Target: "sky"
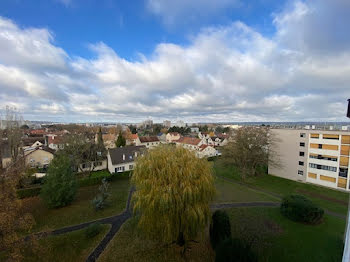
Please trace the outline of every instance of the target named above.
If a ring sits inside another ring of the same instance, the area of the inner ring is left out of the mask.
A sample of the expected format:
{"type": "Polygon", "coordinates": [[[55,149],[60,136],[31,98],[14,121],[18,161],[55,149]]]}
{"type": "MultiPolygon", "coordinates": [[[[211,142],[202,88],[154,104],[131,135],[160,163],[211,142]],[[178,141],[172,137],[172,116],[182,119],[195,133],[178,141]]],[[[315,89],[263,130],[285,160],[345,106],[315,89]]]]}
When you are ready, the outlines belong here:
{"type": "Polygon", "coordinates": [[[236,0],[137,0],[131,1],[95,0],[0,0],[0,114],[4,115],[5,106],[15,107],[27,120],[39,120],[63,122],[139,122],[151,117],[156,123],[166,119],[193,122],[312,121],[346,121],[347,100],[350,94],[350,0],[254,0],[250,1],[236,0]]]}

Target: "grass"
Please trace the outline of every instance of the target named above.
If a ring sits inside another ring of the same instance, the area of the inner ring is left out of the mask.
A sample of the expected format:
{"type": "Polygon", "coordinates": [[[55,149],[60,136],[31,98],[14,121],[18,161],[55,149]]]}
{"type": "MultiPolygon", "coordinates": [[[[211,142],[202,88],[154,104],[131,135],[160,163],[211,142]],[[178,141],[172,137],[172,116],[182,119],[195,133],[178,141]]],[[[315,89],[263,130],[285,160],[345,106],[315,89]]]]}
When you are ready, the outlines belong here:
{"type": "Polygon", "coordinates": [[[259,192],[241,185],[230,182],[222,179],[218,176],[215,181],[215,185],[217,192],[214,202],[218,203],[233,202],[250,202],[269,201],[276,202],[280,200],[267,194],[259,192]]]}
{"type": "Polygon", "coordinates": [[[23,199],[23,205],[28,212],[32,213],[35,219],[36,223],[34,231],[50,230],[81,223],[93,220],[118,214],[122,212],[125,208],[129,189],[129,178],[121,178],[111,182],[109,191],[111,195],[109,199],[109,205],[104,209],[99,211],[95,211],[90,201],[97,195],[99,185],[84,187],[79,188],[76,199],[68,206],[56,209],[48,209],[40,198],[38,197],[23,199]]]}
{"type": "Polygon", "coordinates": [[[331,216],[325,215],[323,223],[315,226],[307,225],[291,221],[281,215],[278,208],[235,208],[226,210],[230,217],[232,232],[232,236],[246,241],[252,243],[252,248],[258,255],[260,261],[283,261],[287,262],[292,261],[306,262],[341,261],[343,246],[343,234],[345,226],[345,221],[331,216]]]}
{"type": "Polygon", "coordinates": [[[85,261],[88,256],[103,238],[111,226],[107,225],[101,225],[102,229],[99,234],[91,238],[87,238],[85,234],[85,229],[57,236],[51,236],[44,239],[39,240],[39,252],[34,252],[31,250],[27,250],[25,254],[25,259],[22,261],[29,262],[38,262],[43,261],[57,262],[61,261],[70,262],[81,261],[85,261]]]}
{"type": "MultiPolygon", "coordinates": [[[[310,184],[298,182],[274,176],[270,175],[260,175],[262,176],[248,178],[243,182],[257,189],[265,190],[280,195],[281,197],[292,194],[298,194],[303,195],[310,199],[321,207],[330,211],[336,212],[340,214],[346,215],[348,207],[349,194],[341,191],[310,184]]],[[[222,177],[229,178],[233,180],[242,182],[240,178],[239,171],[234,167],[225,167],[217,162],[214,165],[214,169],[217,176],[222,177]]]]}
{"type": "Polygon", "coordinates": [[[197,240],[200,243],[191,243],[191,249],[186,254],[186,260],[181,255],[181,249],[174,244],[167,247],[163,244],[155,242],[146,238],[140,234],[137,228],[137,218],[132,218],[125,223],[107,247],[98,260],[98,262],[121,261],[142,261],[147,262],[179,261],[213,261],[214,257],[214,253],[211,248],[207,231],[199,236],[197,240]]]}

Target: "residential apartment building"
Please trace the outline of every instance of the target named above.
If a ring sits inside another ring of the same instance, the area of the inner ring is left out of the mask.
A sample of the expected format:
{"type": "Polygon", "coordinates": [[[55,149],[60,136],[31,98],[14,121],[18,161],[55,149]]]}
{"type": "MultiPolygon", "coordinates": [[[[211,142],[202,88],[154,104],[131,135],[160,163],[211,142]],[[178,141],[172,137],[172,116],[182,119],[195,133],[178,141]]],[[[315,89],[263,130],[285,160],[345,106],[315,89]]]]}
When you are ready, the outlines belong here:
{"type": "Polygon", "coordinates": [[[348,177],[350,148],[350,132],[337,131],[304,130],[284,129],[272,129],[271,133],[276,139],[276,144],[273,149],[277,153],[281,166],[277,167],[269,166],[269,173],[278,176],[289,179],[316,184],[328,187],[350,191],[350,185],[348,177]]]}

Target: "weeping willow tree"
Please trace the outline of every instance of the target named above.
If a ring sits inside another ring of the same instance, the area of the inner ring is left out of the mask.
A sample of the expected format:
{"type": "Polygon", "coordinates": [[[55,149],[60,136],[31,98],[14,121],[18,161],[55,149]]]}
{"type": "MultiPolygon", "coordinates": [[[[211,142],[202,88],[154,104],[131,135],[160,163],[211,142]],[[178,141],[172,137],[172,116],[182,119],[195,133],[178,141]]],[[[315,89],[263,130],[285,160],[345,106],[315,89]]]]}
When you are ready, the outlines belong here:
{"type": "Polygon", "coordinates": [[[168,145],[166,146],[160,146],[150,151],[137,159],[136,166],[132,178],[132,182],[136,187],[136,191],[133,196],[134,212],[140,216],[138,227],[150,237],[164,243],[175,243],[184,248],[184,252],[190,240],[193,240],[206,226],[210,217],[209,203],[212,199],[215,193],[214,181],[210,163],[205,159],[200,159],[196,157],[194,153],[183,148],[168,145]]]}

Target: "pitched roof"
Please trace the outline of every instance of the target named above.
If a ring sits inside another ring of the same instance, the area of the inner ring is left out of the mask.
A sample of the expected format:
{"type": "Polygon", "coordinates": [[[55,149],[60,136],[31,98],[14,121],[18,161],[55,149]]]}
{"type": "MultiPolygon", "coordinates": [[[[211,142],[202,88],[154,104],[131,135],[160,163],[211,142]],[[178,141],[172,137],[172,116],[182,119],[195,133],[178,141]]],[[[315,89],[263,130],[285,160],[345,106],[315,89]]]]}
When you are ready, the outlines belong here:
{"type": "Polygon", "coordinates": [[[139,137],[141,143],[154,142],[159,142],[159,140],[157,136],[142,136],[144,137],[139,137]]]}
{"type": "Polygon", "coordinates": [[[53,136],[48,136],[48,144],[62,144],[63,142],[63,137],[61,136],[57,136],[51,137],[53,136]]]}
{"type": "Polygon", "coordinates": [[[119,164],[131,162],[135,161],[135,152],[141,153],[144,149],[145,151],[145,146],[125,146],[127,147],[122,147],[110,149],[108,150],[108,154],[109,154],[113,165],[117,165],[119,164]],[[125,158],[123,160],[123,156],[124,154],[125,158]]]}
{"type": "Polygon", "coordinates": [[[34,144],[34,143],[38,141],[42,143],[45,143],[45,138],[43,137],[30,137],[22,139],[23,145],[26,146],[30,146],[34,144]]]}
{"type": "Polygon", "coordinates": [[[25,152],[25,156],[27,156],[34,152],[38,150],[42,150],[52,154],[56,153],[54,152],[56,151],[48,147],[44,146],[39,146],[41,147],[33,148],[33,150],[29,151],[27,151],[27,155],[25,152]]]}
{"type": "Polygon", "coordinates": [[[138,138],[138,134],[130,134],[128,138],[128,139],[133,140],[134,140],[138,138]]]}
{"type": "Polygon", "coordinates": [[[201,141],[202,140],[198,138],[188,137],[181,137],[181,138],[173,142],[187,144],[195,145],[198,145],[201,141]]]}

